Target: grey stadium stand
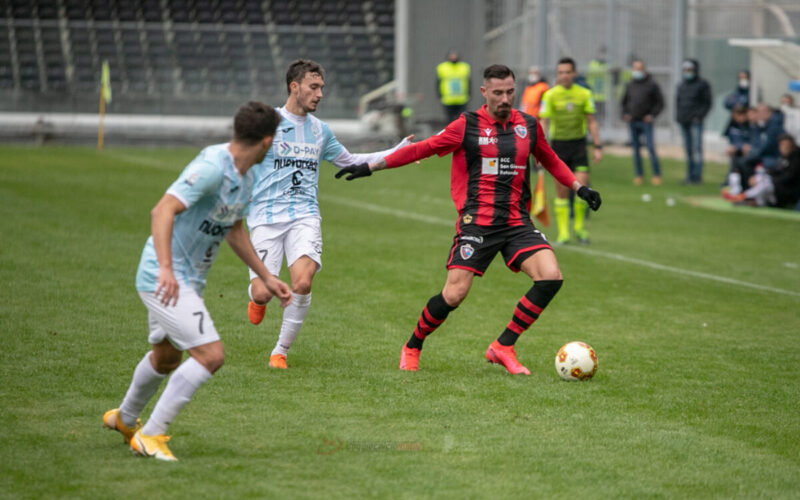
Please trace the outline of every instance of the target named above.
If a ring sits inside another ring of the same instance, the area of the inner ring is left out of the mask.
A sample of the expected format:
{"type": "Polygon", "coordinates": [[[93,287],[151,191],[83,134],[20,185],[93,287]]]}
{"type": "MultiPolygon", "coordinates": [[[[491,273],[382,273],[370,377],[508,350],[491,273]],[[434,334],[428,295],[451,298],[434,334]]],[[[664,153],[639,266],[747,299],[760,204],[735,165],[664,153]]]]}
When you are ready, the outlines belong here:
{"type": "Polygon", "coordinates": [[[300,57],[316,59],[329,71],[322,115],[355,116],[359,95],[392,80],[394,52],[394,0],[343,1],[339,0],[8,0],[0,3],[0,111],[94,112],[97,108],[100,74],[104,60],[110,64],[114,100],[110,109],[117,113],[229,114],[232,108],[245,99],[256,98],[280,105],[285,99],[285,69],[289,62],[300,57]]]}

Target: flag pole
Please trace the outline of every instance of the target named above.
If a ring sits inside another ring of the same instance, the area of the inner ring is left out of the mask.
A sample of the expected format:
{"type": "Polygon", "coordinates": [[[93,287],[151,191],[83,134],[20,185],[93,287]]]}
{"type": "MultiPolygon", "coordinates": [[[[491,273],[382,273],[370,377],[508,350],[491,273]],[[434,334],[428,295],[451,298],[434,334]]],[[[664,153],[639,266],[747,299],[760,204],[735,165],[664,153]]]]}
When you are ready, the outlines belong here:
{"type": "Polygon", "coordinates": [[[103,150],[104,138],[104,132],[103,125],[105,110],[105,104],[104,89],[101,85],[99,108],[99,125],[98,132],[97,147],[98,151],[103,150]]]}

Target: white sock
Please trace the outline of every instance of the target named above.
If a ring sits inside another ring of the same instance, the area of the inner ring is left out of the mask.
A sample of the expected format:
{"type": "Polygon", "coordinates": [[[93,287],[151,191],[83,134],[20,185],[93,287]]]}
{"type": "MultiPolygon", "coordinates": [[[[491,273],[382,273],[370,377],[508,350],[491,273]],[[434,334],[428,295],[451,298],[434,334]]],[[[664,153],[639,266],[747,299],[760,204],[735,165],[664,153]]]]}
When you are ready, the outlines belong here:
{"type": "Polygon", "coordinates": [[[150,417],[140,432],[149,436],[162,434],[166,433],[167,427],[189,401],[197,389],[213,376],[206,368],[193,358],[189,356],[171,376],[150,417]]]}
{"type": "Polygon", "coordinates": [[[120,407],[120,416],[122,423],[128,427],[134,427],[137,419],[145,406],[156,392],[166,375],[158,373],[153,367],[150,361],[151,352],[148,352],[140,361],[135,369],[131,383],[120,407]]]}
{"type": "Polygon", "coordinates": [[[271,355],[281,354],[286,355],[297,336],[310,307],[311,299],[312,294],[303,295],[292,293],[292,303],[284,309],[281,329],[278,341],[271,355]]]}

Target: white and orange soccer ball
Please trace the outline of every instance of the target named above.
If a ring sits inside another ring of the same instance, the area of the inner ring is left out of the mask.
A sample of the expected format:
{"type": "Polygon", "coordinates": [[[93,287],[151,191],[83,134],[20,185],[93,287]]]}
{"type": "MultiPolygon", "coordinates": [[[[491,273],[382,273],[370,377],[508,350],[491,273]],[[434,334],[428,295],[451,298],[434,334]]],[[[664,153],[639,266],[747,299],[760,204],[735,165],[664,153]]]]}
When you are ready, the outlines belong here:
{"type": "Polygon", "coordinates": [[[574,341],[566,344],[559,349],[555,358],[555,368],[559,376],[563,379],[568,381],[585,380],[592,378],[596,373],[598,366],[598,362],[596,354],[593,348],[586,343],[574,341]]]}

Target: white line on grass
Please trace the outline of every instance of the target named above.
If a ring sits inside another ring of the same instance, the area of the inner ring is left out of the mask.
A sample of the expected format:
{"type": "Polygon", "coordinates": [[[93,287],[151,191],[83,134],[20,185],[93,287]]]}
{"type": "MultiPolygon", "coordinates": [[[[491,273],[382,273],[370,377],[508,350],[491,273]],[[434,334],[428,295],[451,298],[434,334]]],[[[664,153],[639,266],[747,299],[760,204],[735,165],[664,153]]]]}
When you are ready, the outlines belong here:
{"type": "MultiPolygon", "coordinates": [[[[767,286],[701,272],[664,265],[645,260],[614,253],[606,252],[584,247],[570,246],[561,246],[558,250],[574,251],[598,257],[624,262],[662,271],[748,288],[775,293],[796,297],[800,297],[800,292],[767,286]]],[[[415,213],[336,196],[324,195],[320,199],[335,203],[374,212],[422,222],[455,228],[455,221],[433,216],[415,213]]]]}

